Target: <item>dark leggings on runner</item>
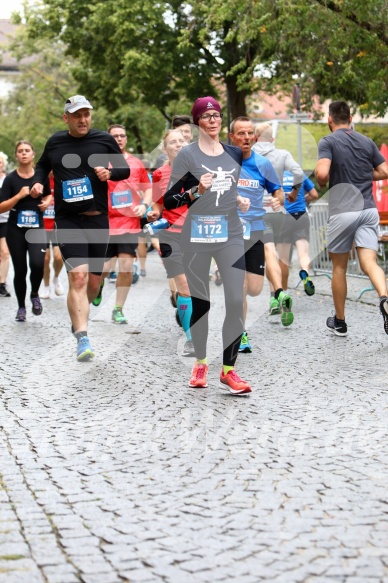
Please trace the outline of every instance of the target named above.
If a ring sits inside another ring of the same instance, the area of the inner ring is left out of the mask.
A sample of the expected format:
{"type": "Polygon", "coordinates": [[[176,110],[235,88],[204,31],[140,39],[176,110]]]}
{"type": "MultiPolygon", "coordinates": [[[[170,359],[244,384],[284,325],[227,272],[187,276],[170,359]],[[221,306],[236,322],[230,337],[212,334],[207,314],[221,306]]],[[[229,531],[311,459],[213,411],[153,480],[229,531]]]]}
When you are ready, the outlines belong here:
{"type": "Polygon", "coordinates": [[[38,243],[31,243],[26,240],[26,233],[29,231],[38,231],[38,229],[28,229],[18,227],[18,225],[8,222],[6,240],[10,253],[14,269],[14,287],[19,307],[25,307],[25,300],[27,288],[26,278],[27,276],[27,252],[29,257],[31,292],[38,294],[39,289],[43,276],[45,253],[45,245],[38,243]]]}
{"type": "Polygon", "coordinates": [[[214,258],[223,281],[226,313],[222,329],[223,349],[223,365],[234,366],[238,353],[241,337],[244,330],[243,313],[243,289],[245,272],[244,247],[239,243],[232,243],[216,251],[206,251],[194,253],[184,251],[182,260],[192,300],[191,332],[197,360],[206,358],[206,348],[208,333],[208,314],[210,307],[210,297],[209,274],[212,256],[214,258]]]}

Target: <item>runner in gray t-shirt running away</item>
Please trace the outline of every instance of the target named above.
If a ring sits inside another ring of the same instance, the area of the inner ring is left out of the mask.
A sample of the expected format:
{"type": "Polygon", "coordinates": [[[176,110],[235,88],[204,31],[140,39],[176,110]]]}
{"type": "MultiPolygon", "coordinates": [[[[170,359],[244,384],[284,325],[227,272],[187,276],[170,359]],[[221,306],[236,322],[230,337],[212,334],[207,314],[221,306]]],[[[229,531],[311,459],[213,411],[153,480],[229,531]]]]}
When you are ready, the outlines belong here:
{"type": "Polygon", "coordinates": [[[332,291],[335,310],[335,316],[327,318],[326,327],[338,336],[347,336],[347,327],[345,320],[345,303],[347,292],[346,272],[349,254],[353,244],[356,248],[361,269],[369,278],[380,298],[380,310],[384,320],[384,330],[388,335],[388,298],[385,274],[377,264],[378,237],[377,232],[379,221],[379,215],[372,194],[372,180],[385,180],[388,176],[388,165],[372,140],[353,130],[350,126],[352,120],[349,107],[345,101],[335,101],[330,104],[328,122],[332,134],[321,139],[318,145],[318,161],[315,171],[317,182],[323,188],[329,179],[329,217],[327,233],[327,248],[333,264],[332,291]]]}

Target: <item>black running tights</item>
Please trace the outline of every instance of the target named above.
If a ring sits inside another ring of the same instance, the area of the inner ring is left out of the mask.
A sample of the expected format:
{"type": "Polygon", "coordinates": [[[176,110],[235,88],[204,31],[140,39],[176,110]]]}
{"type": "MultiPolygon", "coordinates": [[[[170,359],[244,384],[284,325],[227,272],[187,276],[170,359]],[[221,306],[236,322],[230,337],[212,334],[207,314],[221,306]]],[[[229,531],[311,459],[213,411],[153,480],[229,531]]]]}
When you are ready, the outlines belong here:
{"type": "Polygon", "coordinates": [[[25,307],[25,300],[27,288],[26,278],[27,276],[27,253],[29,258],[31,293],[38,293],[39,288],[43,277],[44,263],[46,249],[44,244],[36,243],[31,243],[26,240],[26,233],[30,230],[36,231],[39,229],[27,229],[18,227],[17,225],[9,222],[7,228],[6,240],[10,253],[14,269],[14,287],[19,307],[25,307]]]}
{"type": "Polygon", "coordinates": [[[244,329],[243,314],[243,288],[245,271],[244,266],[244,247],[238,243],[231,243],[216,251],[205,251],[196,253],[188,252],[183,253],[182,261],[192,300],[191,332],[197,360],[206,358],[206,351],[208,332],[208,315],[210,307],[210,297],[209,274],[212,256],[214,258],[223,281],[226,314],[222,329],[223,349],[223,364],[227,366],[234,366],[238,353],[242,333],[244,329]]]}

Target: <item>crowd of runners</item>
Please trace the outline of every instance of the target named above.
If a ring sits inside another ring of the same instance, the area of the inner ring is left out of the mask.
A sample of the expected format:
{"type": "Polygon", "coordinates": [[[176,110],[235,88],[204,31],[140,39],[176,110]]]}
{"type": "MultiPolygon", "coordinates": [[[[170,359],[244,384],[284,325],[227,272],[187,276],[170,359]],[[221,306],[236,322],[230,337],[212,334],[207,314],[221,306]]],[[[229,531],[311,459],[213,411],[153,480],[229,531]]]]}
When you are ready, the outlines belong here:
{"type": "MultiPolygon", "coordinates": [[[[147,244],[150,240],[159,253],[168,279],[177,322],[187,336],[182,355],[195,358],[189,384],[190,388],[207,388],[207,351],[211,286],[209,274],[216,273],[216,285],[223,285],[226,315],[222,325],[223,358],[220,386],[235,395],[248,395],[252,385],[236,373],[237,354],[253,352],[246,327],[248,297],[261,294],[265,276],[270,283],[269,317],[279,318],[284,327],[294,323],[293,299],[287,285],[291,251],[295,244],[305,293],[310,297],[316,292],[310,274],[308,206],[320,197],[314,183],[286,150],[275,148],[271,124],[254,124],[247,116],[234,119],[229,129],[230,144],[221,142],[222,112],[219,102],[211,96],[197,98],[190,115],[176,115],[161,141],[162,153],[151,170],[126,150],[127,140],[125,127],[115,123],[105,132],[91,128],[93,105],[83,96],[77,95],[66,100],[62,121],[67,127],[50,137],[39,160],[35,164],[33,143],[23,139],[15,145],[16,169],[6,174],[7,156],[0,152],[0,297],[12,297],[12,291],[6,281],[11,256],[14,272],[14,292],[17,302],[16,321],[27,321],[26,295],[29,266],[31,311],[36,317],[42,314],[44,301],[53,293],[60,296],[65,293],[59,276],[63,267],[67,270],[69,326],[76,340],[76,360],[89,361],[95,354],[88,334],[89,304],[100,305],[106,278],[116,284],[115,303],[111,318],[113,324],[129,324],[124,312],[131,285],[146,277],[147,244]]],[[[335,312],[325,324],[336,336],[345,336],[346,265],[351,248],[356,247],[361,267],[377,291],[385,331],[388,335],[388,304],[386,276],[377,263],[379,217],[372,195],[372,181],[388,178],[388,165],[373,142],[352,129],[350,110],[345,101],[331,103],[328,121],[332,134],[320,140],[315,175],[319,187],[330,186],[327,245],[333,264],[332,288],[335,312]]]]}

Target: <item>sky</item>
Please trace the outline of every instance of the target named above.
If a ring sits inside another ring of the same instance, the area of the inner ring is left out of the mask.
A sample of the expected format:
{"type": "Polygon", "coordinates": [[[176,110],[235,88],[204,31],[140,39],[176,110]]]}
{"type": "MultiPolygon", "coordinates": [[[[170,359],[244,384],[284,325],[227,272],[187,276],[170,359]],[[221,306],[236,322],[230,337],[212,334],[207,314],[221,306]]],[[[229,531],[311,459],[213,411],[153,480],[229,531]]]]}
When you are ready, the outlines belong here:
{"type": "Polygon", "coordinates": [[[17,12],[22,9],[23,1],[24,0],[8,0],[6,1],[2,1],[0,5],[0,19],[9,19],[11,16],[13,12],[17,12]]]}

